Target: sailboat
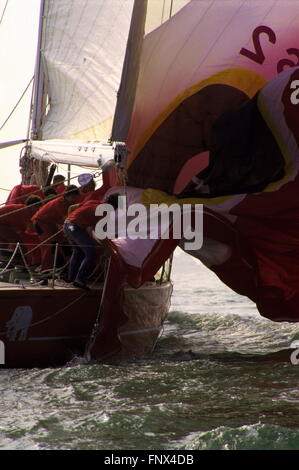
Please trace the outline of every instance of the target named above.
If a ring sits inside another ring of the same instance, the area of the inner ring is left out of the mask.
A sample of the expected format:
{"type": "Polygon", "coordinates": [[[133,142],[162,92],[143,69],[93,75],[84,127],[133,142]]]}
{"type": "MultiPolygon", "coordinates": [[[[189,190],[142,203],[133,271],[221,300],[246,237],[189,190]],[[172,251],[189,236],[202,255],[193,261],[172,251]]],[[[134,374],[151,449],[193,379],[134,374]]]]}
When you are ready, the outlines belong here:
{"type": "MultiPolygon", "coordinates": [[[[79,2],[44,0],[41,12],[39,54],[37,62],[32,133],[25,161],[27,177],[31,164],[43,185],[44,166],[52,163],[87,166],[97,170],[113,167],[122,171],[116,186],[146,206],[159,203],[200,203],[204,209],[203,247],[189,253],[198,258],[232,289],[254,301],[261,314],[274,321],[299,321],[297,206],[299,139],[296,124],[299,45],[298,40],[299,2],[295,0],[188,0],[103,0],[79,2]]],[[[103,295],[96,289],[89,294],[48,287],[19,289],[9,283],[1,292],[2,311],[0,338],[4,343],[9,365],[16,366],[52,364],[65,361],[65,355],[85,351],[91,359],[101,360],[126,357],[124,344],[136,350],[147,341],[141,336],[153,334],[152,347],[162,323],[161,309],[155,305],[159,320],[153,323],[155,315],[146,311],[155,291],[163,296],[163,305],[168,304],[171,287],[169,277],[159,285],[148,283],[181,240],[138,241],[138,246],[130,240],[111,240],[112,251],[103,295]],[[138,344],[134,341],[136,329],[123,308],[121,286],[124,278],[128,284],[124,291],[136,308],[134,316],[142,322],[138,344]]]]}
{"type": "MultiPolygon", "coordinates": [[[[82,2],[43,0],[40,6],[39,36],[32,104],[32,111],[30,131],[21,161],[22,184],[35,183],[45,187],[50,163],[68,172],[68,180],[73,183],[75,175],[89,171],[97,178],[108,167],[110,186],[116,183],[116,172],[122,164],[127,154],[121,133],[112,131],[112,124],[118,125],[115,116],[117,93],[122,87],[131,88],[131,96],[119,111],[121,120],[126,112],[128,117],[133,103],[135,82],[134,71],[138,64],[145,27],[147,5],[145,1],[102,0],[82,2]],[[131,79],[126,77],[129,62],[131,79]],[[110,162],[115,167],[109,172],[110,162]]],[[[20,245],[15,258],[2,258],[1,271],[1,295],[0,340],[5,352],[4,367],[43,367],[64,364],[74,357],[83,355],[90,360],[120,360],[141,357],[151,352],[159,336],[170,305],[172,286],[170,277],[171,259],[156,263],[156,272],[152,272],[149,280],[138,287],[127,284],[113,287],[113,260],[106,262],[103,282],[92,281],[90,291],[58,287],[55,282],[58,270],[53,266],[53,276],[43,281],[29,269],[20,245]]],[[[169,18],[175,10],[164,1],[163,9],[157,3],[151,10],[146,29],[152,28],[169,18]]],[[[16,144],[20,141],[1,143],[2,147],[16,144]]]]}

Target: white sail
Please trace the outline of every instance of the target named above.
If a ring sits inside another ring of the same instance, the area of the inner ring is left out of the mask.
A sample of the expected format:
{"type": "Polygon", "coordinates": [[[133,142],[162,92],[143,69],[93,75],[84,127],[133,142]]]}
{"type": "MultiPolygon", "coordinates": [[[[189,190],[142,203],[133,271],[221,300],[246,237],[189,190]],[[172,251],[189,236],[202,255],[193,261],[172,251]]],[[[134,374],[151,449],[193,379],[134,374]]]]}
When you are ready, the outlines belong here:
{"type": "MultiPolygon", "coordinates": [[[[122,124],[127,130],[134,100],[140,53],[145,30],[150,31],[166,20],[187,2],[187,0],[105,0],[58,0],[45,0],[44,5],[41,52],[45,97],[41,114],[41,125],[37,132],[44,142],[32,141],[32,153],[34,157],[42,160],[95,166],[96,159],[80,152],[73,158],[75,148],[81,145],[76,143],[77,139],[86,141],[89,146],[98,147],[97,152],[102,152],[103,142],[110,138],[118,93],[120,89],[120,102],[121,107],[116,124],[116,133],[112,139],[124,138],[124,132],[119,130],[118,120],[122,120],[122,124]],[[73,151],[69,152],[70,147],[56,140],[74,140],[73,151]],[[68,150],[65,154],[60,151],[63,147],[68,150]],[[124,73],[123,68],[125,55],[126,59],[124,73]],[[53,139],[47,148],[48,139],[53,139]]],[[[114,152],[111,145],[108,157],[114,152]]]]}
{"type": "Polygon", "coordinates": [[[88,138],[98,138],[96,127],[109,119],[113,115],[127,41],[134,0],[94,0],[70,2],[69,0],[46,0],[44,12],[42,49],[42,59],[46,84],[50,102],[50,107],[42,128],[42,140],[56,138],[71,138],[80,132],[90,129],[88,138]]]}

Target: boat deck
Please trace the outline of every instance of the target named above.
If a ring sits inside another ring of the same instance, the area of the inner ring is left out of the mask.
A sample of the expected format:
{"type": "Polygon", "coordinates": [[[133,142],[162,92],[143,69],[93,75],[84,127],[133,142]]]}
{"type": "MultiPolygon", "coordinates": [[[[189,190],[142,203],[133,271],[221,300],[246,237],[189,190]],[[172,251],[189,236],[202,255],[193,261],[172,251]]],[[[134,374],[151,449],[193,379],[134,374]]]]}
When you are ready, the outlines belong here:
{"type": "MultiPolygon", "coordinates": [[[[33,284],[29,282],[15,283],[0,281],[0,291],[10,291],[15,290],[19,291],[26,290],[38,291],[36,290],[51,291],[73,291],[83,293],[89,291],[84,291],[83,289],[71,286],[67,287],[61,286],[56,285],[52,286],[50,281],[48,285],[43,285],[39,283],[33,284]]],[[[159,284],[160,283],[148,281],[142,286],[138,289],[140,291],[152,289],[156,289],[159,284]]],[[[103,289],[103,283],[99,283],[92,285],[94,286],[89,285],[90,291],[98,291],[103,289]]],[[[136,289],[126,284],[124,289],[127,291],[136,291],[136,289]]]]}
{"type": "MultiPolygon", "coordinates": [[[[16,290],[18,291],[23,290],[27,290],[38,291],[36,290],[51,291],[55,290],[64,291],[73,291],[84,292],[84,290],[76,287],[68,287],[53,285],[55,286],[49,285],[42,285],[38,283],[37,284],[25,283],[20,284],[22,283],[15,284],[17,283],[0,282],[0,291],[4,291],[9,290],[7,291],[16,290]]],[[[90,290],[98,290],[102,288],[104,284],[99,284],[95,286],[90,290]]]]}

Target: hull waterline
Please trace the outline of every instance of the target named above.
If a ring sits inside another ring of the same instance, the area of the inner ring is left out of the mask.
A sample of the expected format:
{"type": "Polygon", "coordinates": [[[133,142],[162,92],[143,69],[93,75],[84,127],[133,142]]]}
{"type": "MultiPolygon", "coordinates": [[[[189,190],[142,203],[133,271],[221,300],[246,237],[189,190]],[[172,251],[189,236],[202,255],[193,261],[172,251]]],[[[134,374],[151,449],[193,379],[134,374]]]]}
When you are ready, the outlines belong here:
{"type": "MultiPolygon", "coordinates": [[[[44,367],[51,367],[65,364],[76,356],[83,355],[97,317],[102,293],[102,285],[87,292],[74,288],[27,287],[23,288],[10,283],[1,283],[0,302],[0,340],[4,350],[4,364],[0,367],[13,368],[44,367]]],[[[119,327],[118,336],[122,349],[112,356],[108,360],[120,360],[140,357],[151,352],[158,338],[169,308],[172,285],[170,281],[160,284],[152,282],[136,290],[128,287],[124,288],[124,303],[123,307],[127,320],[119,327]]]]}

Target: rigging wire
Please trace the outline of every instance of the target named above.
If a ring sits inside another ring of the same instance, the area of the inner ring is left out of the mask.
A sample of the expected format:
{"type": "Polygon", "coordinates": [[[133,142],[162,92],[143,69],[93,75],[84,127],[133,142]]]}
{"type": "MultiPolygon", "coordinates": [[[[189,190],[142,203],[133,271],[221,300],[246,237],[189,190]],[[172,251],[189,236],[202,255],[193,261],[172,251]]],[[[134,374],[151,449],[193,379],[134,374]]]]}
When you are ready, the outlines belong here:
{"type": "Polygon", "coordinates": [[[172,17],[173,5],[173,0],[171,0],[170,10],[169,17],[170,19],[172,17]]]}
{"type": "Polygon", "coordinates": [[[8,4],[8,0],[6,0],[6,3],[3,10],[0,21],[0,25],[2,24],[2,20],[3,20],[6,9],[8,4]]]}
{"type": "MultiPolygon", "coordinates": [[[[26,194],[26,196],[27,198],[33,195],[37,195],[39,192],[47,189],[52,187],[52,185],[50,185],[40,188],[39,188],[26,194]]],[[[17,201],[20,199],[24,198],[24,194],[21,195],[17,197],[12,200],[13,202],[10,201],[10,204],[15,204],[19,203],[17,201]]],[[[94,173],[93,172],[93,177],[95,180],[100,177],[102,173],[98,172],[94,173]]],[[[6,201],[0,203],[0,207],[6,205],[6,201]]],[[[69,179],[72,180],[78,177],[78,175],[76,175],[72,177],[69,179]]],[[[4,188],[0,188],[9,192],[12,191],[4,188]]],[[[56,196],[63,196],[64,193],[60,193],[60,194],[56,196]]],[[[20,209],[15,210],[18,211],[22,209],[20,209]]],[[[11,211],[9,214],[10,214],[13,212],[11,211]]],[[[0,218],[2,217],[0,214],[0,218]]],[[[4,215],[8,215],[8,212],[7,214],[4,215]]],[[[24,209],[26,208],[21,208],[24,209]]]]}
{"type": "Polygon", "coordinates": [[[161,18],[161,25],[163,22],[164,18],[165,4],[165,0],[163,0],[163,4],[161,18]]]}
{"type": "MultiPolygon", "coordinates": [[[[31,91],[30,105],[29,108],[28,117],[27,134],[27,138],[29,142],[31,134],[32,126],[32,122],[33,104],[34,95],[35,83],[35,74],[34,72],[33,79],[33,85],[31,91]]],[[[22,152],[23,148],[21,151],[22,152]]]]}
{"type": "Polygon", "coordinates": [[[8,121],[20,103],[26,93],[32,82],[34,77],[32,77],[23,93],[22,94],[18,101],[12,110],[9,115],[1,126],[0,128],[0,132],[1,131],[8,121]]]}

